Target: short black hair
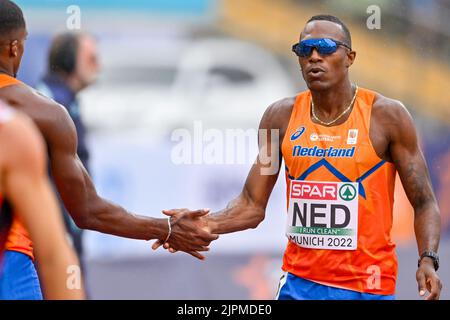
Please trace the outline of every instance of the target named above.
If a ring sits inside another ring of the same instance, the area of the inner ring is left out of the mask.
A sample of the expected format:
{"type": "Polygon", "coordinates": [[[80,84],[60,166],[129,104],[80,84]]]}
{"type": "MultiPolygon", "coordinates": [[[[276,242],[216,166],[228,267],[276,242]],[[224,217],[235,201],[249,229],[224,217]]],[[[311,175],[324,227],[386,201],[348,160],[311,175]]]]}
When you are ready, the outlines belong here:
{"type": "Polygon", "coordinates": [[[341,26],[344,32],[345,39],[344,42],[346,44],[351,48],[352,47],[352,43],[351,34],[348,28],[345,24],[345,23],[341,21],[338,17],[331,15],[323,14],[319,14],[321,15],[316,15],[310,18],[307,22],[307,23],[315,21],[329,21],[337,24],[341,26]]]}
{"type": "Polygon", "coordinates": [[[22,10],[18,5],[13,2],[9,0],[0,0],[0,37],[4,37],[8,36],[13,32],[26,27],[26,25],[22,10]]]}
{"type": "Polygon", "coordinates": [[[54,38],[51,45],[48,58],[48,74],[57,73],[67,76],[71,75],[74,71],[76,67],[76,58],[79,47],[79,42],[81,35],[80,33],[68,32],[57,34],[54,38]]]}

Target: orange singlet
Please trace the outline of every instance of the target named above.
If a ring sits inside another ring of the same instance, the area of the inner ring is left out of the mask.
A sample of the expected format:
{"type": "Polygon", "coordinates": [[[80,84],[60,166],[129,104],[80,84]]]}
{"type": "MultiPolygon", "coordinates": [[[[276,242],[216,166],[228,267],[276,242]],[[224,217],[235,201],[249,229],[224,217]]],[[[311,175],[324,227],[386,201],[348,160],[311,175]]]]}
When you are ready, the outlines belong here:
{"type": "Polygon", "coordinates": [[[397,261],[394,244],[391,240],[390,233],[393,220],[393,202],[395,175],[396,171],[394,165],[379,158],[369,138],[370,119],[375,93],[366,89],[359,88],[353,108],[349,117],[343,124],[329,127],[313,123],[310,116],[311,104],[311,91],[302,92],[297,96],[282,145],[282,152],[286,167],[288,217],[286,234],[289,240],[283,259],[283,270],[302,278],[328,286],[381,295],[394,295],[397,272],[397,261]]]}
{"type": "MultiPolygon", "coordinates": [[[[18,215],[13,215],[13,220],[5,246],[5,250],[20,252],[29,256],[34,260],[33,251],[33,247],[28,233],[24,227],[23,224],[17,216],[18,215]]],[[[12,77],[5,74],[0,74],[0,88],[12,85],[20,84],[20,81],[12,77]]]]}

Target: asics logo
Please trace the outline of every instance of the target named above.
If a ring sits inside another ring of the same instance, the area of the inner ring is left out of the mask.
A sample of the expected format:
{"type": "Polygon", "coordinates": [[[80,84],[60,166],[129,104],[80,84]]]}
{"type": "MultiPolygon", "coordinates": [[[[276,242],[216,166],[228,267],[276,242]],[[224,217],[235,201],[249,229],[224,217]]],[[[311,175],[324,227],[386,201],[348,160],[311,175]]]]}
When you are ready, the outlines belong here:
{"type": "Polygon", "coordinates": [[[298,128],[292,135],[290,139],[291,141],[295,141],[296,140],[304,133],[305,129],[305,128],[306,127],[302,126],[298,128]]]}

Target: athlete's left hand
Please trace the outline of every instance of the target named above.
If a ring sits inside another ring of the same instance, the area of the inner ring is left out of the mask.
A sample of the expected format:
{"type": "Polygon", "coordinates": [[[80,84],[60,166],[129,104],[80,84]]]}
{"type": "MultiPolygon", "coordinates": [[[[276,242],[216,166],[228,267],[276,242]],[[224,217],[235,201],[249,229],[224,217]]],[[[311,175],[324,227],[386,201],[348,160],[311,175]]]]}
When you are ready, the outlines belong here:
{"type": "Polygon", "coordinates": [[[431,259],[425,257],[422,260],[418,269],[416,273],[416,277],[418,285],[419,295],[424,297],[426,290],[430,293],[425,299],[428,300],[439,300],[440,294],[442,288],[442,284],[434,268],[433,263],[431,259]]]}

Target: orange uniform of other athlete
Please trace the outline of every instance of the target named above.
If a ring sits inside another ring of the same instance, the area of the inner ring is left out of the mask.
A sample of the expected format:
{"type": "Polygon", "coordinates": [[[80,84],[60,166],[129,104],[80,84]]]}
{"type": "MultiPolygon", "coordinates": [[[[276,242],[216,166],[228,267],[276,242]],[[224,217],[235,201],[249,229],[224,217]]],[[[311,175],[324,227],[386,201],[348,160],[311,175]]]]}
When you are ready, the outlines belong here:
{"type": "Polygon", "coordinates": [[[376,153],[369,137],[371,112],[375,93],[369,90],[359,88],[353,108],[348,119],[340,125],[329,127],[313,123],[310,116],[311,100],[311,91],[302,92],[297,96],[282,146],[282,152],[286,167],[288,214],[287,234],[289,241],[283,260],[283,270],[305,279],[329,286],[382,295],[394,295],[397,272],[397,260],[395,252],[395,246],[390,237],[393,219],[393,211],[395,172],[394,165],[381,159],[376,153]]]}
{"type": "MultiPolygon", "coordinates": [[[[23,224],[18,217],[14,214],[13,220],[9,234],[6,241],[5,248],[7,250],[19,252],[27,255],[34,259],[33,250],[33,246],[28,233],[24,227],[23,224]]],[[[2,88],[11,85],[15,85],[21,83],[20,81],[16,79],[4,74],[0,74],[0,88],[2,88]]]]}

